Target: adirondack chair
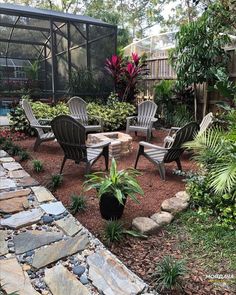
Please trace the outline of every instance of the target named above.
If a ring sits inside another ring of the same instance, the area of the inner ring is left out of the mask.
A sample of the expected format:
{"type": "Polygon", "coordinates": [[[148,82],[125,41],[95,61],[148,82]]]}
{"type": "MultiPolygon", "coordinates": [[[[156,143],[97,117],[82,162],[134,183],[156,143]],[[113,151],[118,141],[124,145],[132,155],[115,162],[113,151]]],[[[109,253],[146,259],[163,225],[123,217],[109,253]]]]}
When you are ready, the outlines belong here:
{"type": "Polygon", "coordinates": [[[87,113],[87,104],[82,98],[75,96],[76,97],[72,97],[68,102],[68,104],[70,112],[71,117],[72,117],[77,120],[85,127],[86,133],[96,131],[103,131],[103,122],[102,118],[94,116],[91,118],[98,122],[98,124],[90,125],[89,124],[89,117],[87,113]]]}
{"type": "Polygon", "coordinates": [[[157,110],[157,106],[154,102],[150,101],[144,101],[138,105],[138,115],[136,116],[132,116],[127,118],[126,131],[128,133],[132,131],[134,131],[136,136],[138,131],[139,132],[144,132],[146,135],[146,141],[150,141],[152,134],[152,129],[153,123],[157,121],[157,118],[155,118],[156,110],[157,110]]]}
{"type": "Polygon", "coordinates": [[[183,143],[193,140],[194,136],[199,130],[199,126],[197,122],[192,122],[187,124],[176,132],[174,140],[169,148],[161,147],[156,145],[141,141],[139,144],[139,148],[135,164],[136,169],[140,156],[143,156],[156,165],[157,165],[162,180],[165,180],[165,163],[169,163],[175,161],[179,170],[183,170],[182,169],[180,158],[181,154],[184,152],[185,148],[183,147],[183,143]]]}
{"type": "Polygon", "coordinates": [[[34,145],[33,150],[36,151],[41,143],[44,142],[54,140],[55,138],[54,134],[51,131],[51,126],[49,125],[43,125],[39,123],[45,121],[45,122],[49,122],[51,120],[45,119],[41,119],[37,120],[34,115],[30,104],[27,100],[23,100],[22,103],[22,107],[25,113],[26,117],[29,122],[31,127],[36,129],[38,135],[34,145]],[[48,130],[48,132],[46,132],[44,131],[48,130]]]}
{"type": "Polygon", "coordinates": [[[109,141],[104,142],[94,145],[86,145],[86,131],[84,126],[75,119],[70,116],[66,115],[60,115],[52,120],[52,129],[54,133],[57,140],[64,152],[64,156],[60,170],[60,174],[61,174],[65,163],[67,159],[75,160],[76,165],[83,161],[86,165],[86,175],[90,172],[92,165],[103,155],[105,159],[106,170],[108,170],[109,156],[109,141]]]}
{"type": "MultiPolygon", "coordinates": [[[[202,133],[212,124],[213,120],[213,113],[211,112],[204,116],[200,124],[200,128],[199,133],[202,133]]],[[[179,127],[171,127],[168,134],[165,138],[164,141],[164,145],[162,146],[167,147],[171,145],[171,144],[174,140],[175,133],[181,128],[179,127]]]]}

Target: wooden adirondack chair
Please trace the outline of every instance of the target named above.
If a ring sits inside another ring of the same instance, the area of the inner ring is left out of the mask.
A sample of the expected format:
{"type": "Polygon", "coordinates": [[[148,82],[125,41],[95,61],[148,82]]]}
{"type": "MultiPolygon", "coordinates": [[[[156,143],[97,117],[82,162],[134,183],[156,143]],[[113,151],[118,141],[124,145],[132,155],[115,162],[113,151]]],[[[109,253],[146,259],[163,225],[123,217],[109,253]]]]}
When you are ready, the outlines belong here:
{"type": "Polygon", "coordinates": [[[128,133],[132,131],[134,131],[136,135],[138,131],[139,132],[144,132],[146,135],[146,141],[150,141],[152,133],[152,131],[153,123],[157,121],[157,118],[155,118],[156,110],[157,110],[157,106],[154,102],[150,101],[144,101],[138,105],[138,115],[136,116],[132,116],[127,118],[126,132],[128,133]]]}
{"type": "Polygon", "coordinates": [[[171,146],[167,148],[158,146],[156,145],[141,141],[139,144],[139,148],[135,164],[136,169],[138,162],[140,156],[144,156],[158,167],[161,178],[165,181],[165,164],[175,161],[177,164],[179,170],[182,170],[180,158],[185,149],[183,146],[183,143],[193,140],[194,136],[198,133],[199,129],[199,125],[195,121],[187,124],[183,127],[177,131],[171,146]]]}
{"type": "MultiPolygon", "coordinates": [[[[212,112],[210,112],[203,118],[200,124],[200,128],[199,133],[203,133],[207,128],[209,128],[213,121],[213,119],[214,117],[212,112]]],[[[171,144],[174,140],[175,133],[181,128],[179,127],[171,127],[168,134],[165,138],[164,141],[164,145],[162,146],[167,147],[171,145],[171,144]]]]}
{"type": "Polygon", "coordinates": [[[92,165],[103,155],[105,159],[106,170],[108,170],[109,158],[109,141],[100,143],[95,145],[86,145],[86,131],[84,126],[75,119],[70,116],[66,115],[60,115],[52,120],[52,129],[54,133],[57,140],[64,152],[64,156],[61,167],[60,172],[61,174],[66,160],[69,159],[74,160],[76,164],[83,162],[86,164],[86,175],[90,172],[92,165]]]}
{"type": "Polygon", "coordinates": [[[51,126],[49,125],[44,125],[40,124],[40,121],[44,121],[48,122],[51,120],[45,119],[41,119],[37,120],[34,115],[30,104],[27,100],[23,100],[22,103],[22,107],[24,110],[26,117],[29,122],[31,127],[36,129],[38,135],[34,145],[34,151],[36,151],[40,144],[43,142],[54,140],[55,138],[54,134],[51,131],[51,126]],[[48,132],[46,132],[44,131],[48,130],[48,132]]]}
{"type": "Polygon", "coordinates": [[[102,118],[93,116],[92,119],[94,119],[99,123],[93,125],[89,124],[89,117],[87,111],[87,104],[82,98],[75,96],[76,97],[72,97],[68,102],[68,104],[70,112],[71,117],[72,117],[77,120],[85,127],[86,133],[96,131],[103,131],[103,122],[102,118]]]}

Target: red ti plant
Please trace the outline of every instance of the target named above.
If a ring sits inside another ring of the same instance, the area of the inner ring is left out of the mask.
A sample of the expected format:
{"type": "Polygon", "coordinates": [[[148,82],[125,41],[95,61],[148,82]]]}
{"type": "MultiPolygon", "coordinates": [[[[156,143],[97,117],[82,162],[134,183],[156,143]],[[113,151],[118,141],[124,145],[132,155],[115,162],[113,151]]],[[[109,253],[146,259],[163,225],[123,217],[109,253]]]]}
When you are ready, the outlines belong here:
{"type": "Polygon", "coordinates": [[[122,57],[113,55],[111,58],[106,60],[105,68],[112,77],[114,81],[115,90],[118,94],[121,101],[133,102],[138,91],[138,81],[142,79],[143,75],[147,74],[146,64],[145,59],[139,56],[136,53],[132,53],[131,59],[123,58],[122,57]]]}

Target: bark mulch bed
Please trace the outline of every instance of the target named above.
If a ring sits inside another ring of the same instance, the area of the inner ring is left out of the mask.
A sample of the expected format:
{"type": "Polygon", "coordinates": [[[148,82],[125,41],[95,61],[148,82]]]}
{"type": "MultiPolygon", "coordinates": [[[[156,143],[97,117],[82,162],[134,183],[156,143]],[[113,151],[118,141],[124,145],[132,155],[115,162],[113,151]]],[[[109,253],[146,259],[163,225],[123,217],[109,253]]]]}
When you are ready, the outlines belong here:
{"type": "MultiPolygon", "coordinates": [[[[138,168],[142,173],[139,177],[139,182],[145,193],[144,197],[140,198],[141,204],[137,204],[129,200],[126,204],[123,217],[121,221],[129,228],[133,219],[138,216],[149,216],[159,211],[162,201],[173,196],[179,191],[184,189],[185,184],[180,176],[173,175],[173,169],[177,168],[174,162],[166,165],[166,181],[161,180],[157,169],[152,163],[141,157],[139,161],[138,168]]],[[[151,283],[151,275],[157,262],[166,255],[172,255],[180,259],[184,253],[181,253],[177,246],[178,241],[173,237],[169,237],[163,229],[156,235],[144,240],[128,238],[118,245],[111,246],[111,251],[117,255],[129,268],[135,272],[147,282],[151,283]]],[[[32,159],[43,161],[44,171],[36,174],[33,170],[31,161],[22,162],[22,166],[36,179],[42,184],[46,183],[51,174],[59,173],[63,153],[56,141],[41,144],[37,152],[33,152],[33,144],[35,139],[31,138],[16,143],[26,149],[31,155],[32,159]]],[[[84,169],[83,164],[77,165],[73,162],[68,160],[65,165],[63,172],[63,183],[61,187],[57,189],[54,195],[66,205],[69,205],[71,194],[81,194],[81,187],[84,180],[84,169]]],[[[87,207],[84,213],[77,213],[76,218],[96,236],[102,239],[102,232],[105,222],[100,216],[98,200],[94,192],[87,192],[86,197],[87,207]]],[[[187,263],[191,271],[185,285],[184,291],[168,293],[169,294],[233,294],[233,293],[222,291],[216,291],[212,288],[212,284],[203,279],[205,272],[193,262],[187,263]]],[[[136,136],[133,141],[133,152],[122,157],[118,162],[118,169],[133,167],[135,160],[138,147],[138,142],[146,139],[141,136],[136,136]]],[[[189,156],[186,152],[182,158],[182,162],[183,170],[187,171],[196,169],[194,163],[189,160],[189,156]]],[[[162,145],[166,132],[162,130],[154,131],[154,137],[151,143],[162,145]]],[[[100,159],[94,166],[92,172],[105,170],[104,160],[100,159]]]]}

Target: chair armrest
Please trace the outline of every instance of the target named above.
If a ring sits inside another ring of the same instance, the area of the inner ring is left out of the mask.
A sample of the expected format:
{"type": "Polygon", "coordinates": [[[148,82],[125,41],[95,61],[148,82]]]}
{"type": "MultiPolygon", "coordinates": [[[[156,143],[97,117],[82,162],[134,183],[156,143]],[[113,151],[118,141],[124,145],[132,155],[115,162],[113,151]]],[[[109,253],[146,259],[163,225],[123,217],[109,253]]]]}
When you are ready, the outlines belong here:
{"type": "Polygon", "coordinates": [[[131,117],[127,117],[126,120],[129,121],[132,119],[137,118],[137,116],[129,116],[131,117]]]}
{"type": "Polygon", "coordinates": [[[47,122],[51,122],[52,120],[53,119],[45,118],[39,118],[38,121],[47,122]]]}
{"type": "Polygon", "coordinates": [[[94,144],[90,146],[91,145],[86,145],[87,148],[102,148],[109,145],[111,142],[109,141],[103,141],[103,142],[96,144],[94,144]]]}
{"type": "Polygon", "coordinates": [[[151,121],[152,123],[158,121],[158,118],[151,118],[151,121]]]}
{"type": "Polygon", "coordinates": [[[147,142],[142,141],[138,143],[140,144],[138,145],[142,145],[143,147],[152,148],[159,150],[168,151],[168,148],[166,148],[152,144],[151,144],[147,142]]]}
{"type": "Polygon", "coordinates": [[[171,127],[171,129],[169,130],[177,131],[182,128],[178,127],[171,127]]]}
{"type": "Polygon", "coordinates": [[[49,125],[43,125],[31,124],[30,126],[33,128],[38,128],[47,129],[51,129],[51,126],[49,125]]]}

